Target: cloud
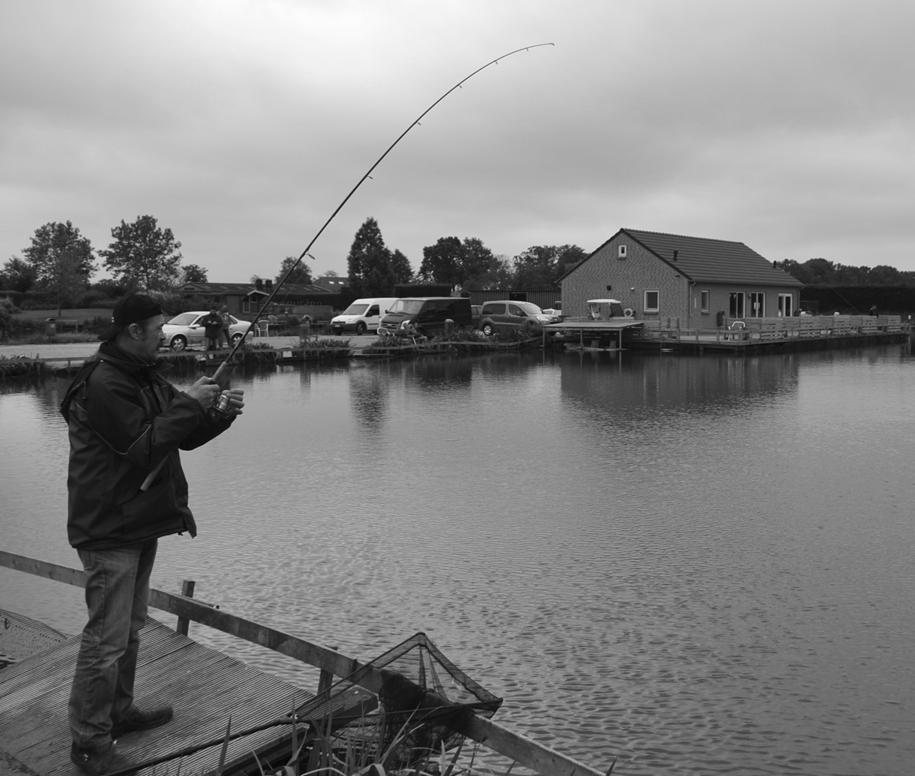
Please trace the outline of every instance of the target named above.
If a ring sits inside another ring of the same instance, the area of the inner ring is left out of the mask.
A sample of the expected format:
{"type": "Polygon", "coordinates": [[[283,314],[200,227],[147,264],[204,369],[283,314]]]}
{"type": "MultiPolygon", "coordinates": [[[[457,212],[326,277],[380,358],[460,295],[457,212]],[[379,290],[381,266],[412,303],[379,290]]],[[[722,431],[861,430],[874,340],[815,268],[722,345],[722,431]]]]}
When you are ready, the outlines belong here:
{"type": "Polygon", "coordinates": [[[20,253],[37,227],[50,220],[72,220],[98,249],[108,244],[112,226],[151,213],[182,242],[185,261],[208,267],[211,279],[237,281],[276,274],[283,257],[298,254],[386,147],[442,92],[491,59],[529,43],[556,43],[503,59],[448,96],[398,145],[347,203],[314,246],[315,270],[346,272],[346,255],[358,226],[369,216],[377,218],[387,245],[402,250],[418,269],[423,247],[443,236],[478,237],[494,252],[512,257],[532,245],[576,243],[590,252],[621,226],[740,240],[772,259],[822,256],[848,264],[884,264],[915,270],[908,205],[913,199],[911,139],[915,123],[907,79],[915,64],[910,42],[915,9],[892,0],[735,3],[728,0],[596,0],[331,2],[322,0],[162,0],[8,1],[0,9],[0,260],[20,253]]]}

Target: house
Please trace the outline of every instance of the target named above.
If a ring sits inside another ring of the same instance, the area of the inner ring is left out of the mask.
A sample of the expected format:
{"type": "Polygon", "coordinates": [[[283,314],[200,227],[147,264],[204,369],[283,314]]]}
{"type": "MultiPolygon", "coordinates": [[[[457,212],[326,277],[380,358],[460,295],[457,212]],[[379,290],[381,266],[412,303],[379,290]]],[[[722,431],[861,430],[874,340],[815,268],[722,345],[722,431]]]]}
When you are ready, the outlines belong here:
{"type": "MultiPolygon", "coordinates": [[[[253,283],[185,283],[177,290],[182,297],[193,302],[199,309],[227,306],[229,312],[239,318],[248,319],[259,311],[274,290],[273,280],[257,280],[253,283]]],[[[271,302],[267,315],[288,313],[300,316],[308,315],[314,320],[329,320],[339,302],[338,294],[314,285],[288,283],[284,285],[271,302]]]]}
{"type": "Polygon", "coordinates": [[[679,325],[688,328],[702,328],[720,325],[723,318],[768,317],[790,316],[799,312],[799,295],[803,284],[784,270],[740,242],[684,236],[630,229],[621,229],[561,278],[562,309],[565,316],[585,316],[588,312],[587,299],[612,297],[619,300],[628,313],[641,320],[677,321],[679,325]]]}
{"type": "Polygon", "coordinates": [[[347,277],[342,277],[334,275],[325,275],[317,278],[313,281],[315,285],[319,287],[338,294],[346,288],[348,281],[347,277]]]}

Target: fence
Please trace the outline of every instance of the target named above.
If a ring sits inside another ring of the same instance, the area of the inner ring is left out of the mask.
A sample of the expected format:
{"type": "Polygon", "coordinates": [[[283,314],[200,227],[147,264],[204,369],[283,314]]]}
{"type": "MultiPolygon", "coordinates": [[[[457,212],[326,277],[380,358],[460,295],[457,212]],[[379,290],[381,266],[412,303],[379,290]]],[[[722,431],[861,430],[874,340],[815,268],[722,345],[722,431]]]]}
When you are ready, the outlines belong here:
{"type": "Polygon", "coordinates": [[[638,337],[647,340],[675,339],[702,342],[756,342],[801,339],[849,337],[901,333],[904,329],[901,316],[829,315],[768,318],[724,319],[722,326],[713,328],[689,328],[681,326],[681,321],[675,317],[662,320],[646,320],[638,337]]]}

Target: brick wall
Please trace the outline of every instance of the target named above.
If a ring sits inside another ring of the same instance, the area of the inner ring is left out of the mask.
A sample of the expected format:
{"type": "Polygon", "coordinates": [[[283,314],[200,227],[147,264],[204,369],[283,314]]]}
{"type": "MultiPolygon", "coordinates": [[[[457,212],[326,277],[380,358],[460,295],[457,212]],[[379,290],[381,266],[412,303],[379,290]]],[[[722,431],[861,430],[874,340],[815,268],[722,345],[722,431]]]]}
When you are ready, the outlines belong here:
{"type": "Polygon", "coordinates": [[[624,308],[632,308],[637,319],[652,320],[681,317],[686,326],[688,282],[682,277],[678,277],[675,268],[665,263],[623,234],[618,234],[562,280],[563,315],[577,317],[587,315],[587,299],[608,297],[618,299],[624,308]],[[645,290],[659,292],[659,309],[657,313],[646,313],[644,309],[645,290]],[[626,246],[626,258],[619,258],[620,245],[626,246]]]}

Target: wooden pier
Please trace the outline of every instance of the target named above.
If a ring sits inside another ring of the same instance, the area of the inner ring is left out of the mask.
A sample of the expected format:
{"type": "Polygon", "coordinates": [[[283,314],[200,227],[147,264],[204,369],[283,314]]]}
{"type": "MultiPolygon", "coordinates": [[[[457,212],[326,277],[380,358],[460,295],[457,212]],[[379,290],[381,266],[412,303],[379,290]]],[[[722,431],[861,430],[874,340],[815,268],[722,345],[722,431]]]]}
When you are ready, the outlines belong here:
{"type": "MultiPolygon", "coordinates": [[[[152,619],[143,630],[136,685],[142,702],[173,704],[176,718],[159,729],[123,737],[118,746],[143,776],[210,773],[223,762],[222,774],[259,774],[266,761],[275,769],[286,764],[294,747],[292,743],[356,721],[359,727],[377,709],[394,667],[409,666],[406,677],[415,684],[425,685],[426,670],[423,655],[434,658],[477,703],[459,705],[461,713],[450,722],[454,732],[537,773],[570,776],[602,776],[601,772],[506,728],[488,718],[501,702],[460,671],[422,634],[417,634],[371,662],[363,663],[333,650],[223,611],[189,597],[151,589],[149,606],[179,616],[176,631],[152,619]],[[312,692],[271,676],[198,643],[182,633],[188,622],[197,622],[302,661],[321,670],[318,687],[312,692]],[[225,745],[230,720],[233,739],[225,745]],[[295,739],[296,724],[305,723],[295,739]]],[[[67,702],[80,637],[70,637],[0,671],[0,773],[45,776],[75,773],[69,759],[70,738],[67,719],[67,702]]],[[[0,550],[0,565],[73,585],[84,586],[84,572],[0,550]]]]}
{"type": "MultiPolygon", "coordinates": [[[[131,763],[150,763],[138,773],[172,773],[180,761],[183,773],[198,774],[214,771],[222,756],[222,741],[231,720],[231,729],[256,731],[231,741],[224,760],[231,767],[249,761],[252,753],[271,748],[279,734],[276,727],[262,727],[267,723],[281,718],[313,696],[309,693],[201,645],[152,619],[143,630],[136,681],[145,701],[155,703],[170,702],[179,710],[174,720],[158,729],[154,735],[128,735],[119,740],[118,748],[131,763]]],[[[69,757],[68,697],[80,638],[76,636],[0,671],[0,750],[26,774],[49,776],[74,772],[69,757]]]]}
{"type": "Polygon", "coordinates": [[[623,348],[653,352],[696,353],[715,352],[758,353],[870,346],[909,341],[909,326],[896,316],[832,315],[771,318],[724,319],[721,326],[709,327],[683,325],[679,319],[644,320],[625,319],[568,321],[544,326],[544,342],[560,342],[572,348],[617,350],[623,348]]]}

